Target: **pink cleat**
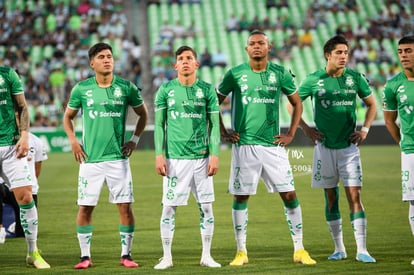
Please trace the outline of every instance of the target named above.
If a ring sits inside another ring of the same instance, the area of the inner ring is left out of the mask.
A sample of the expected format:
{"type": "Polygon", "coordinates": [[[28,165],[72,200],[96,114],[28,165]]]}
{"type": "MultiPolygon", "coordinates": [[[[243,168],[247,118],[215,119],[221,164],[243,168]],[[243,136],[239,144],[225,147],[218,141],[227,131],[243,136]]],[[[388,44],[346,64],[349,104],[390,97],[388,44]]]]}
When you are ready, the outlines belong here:
{"type": "Polygon", "coordinates": [[[133,261],[130,255],[125,255],[121,257],[120,264],[128,268],[137,268],[139,265],[133,261]]]}
{"type": "Polygon", "coordinates": [[[90,258],[91,257],[85,256],[83,257],[81,257],[81,261],[73,267],[76,269],[86,269],[90,267],[92,267],[92,262],[90,258]]]}

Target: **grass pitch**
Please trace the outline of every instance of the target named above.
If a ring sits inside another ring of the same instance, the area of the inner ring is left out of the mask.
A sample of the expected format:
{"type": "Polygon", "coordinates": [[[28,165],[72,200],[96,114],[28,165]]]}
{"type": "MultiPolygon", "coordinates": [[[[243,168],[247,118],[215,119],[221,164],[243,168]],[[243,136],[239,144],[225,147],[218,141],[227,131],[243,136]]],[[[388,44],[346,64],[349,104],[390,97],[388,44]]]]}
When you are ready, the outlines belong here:
{"type": "Polygon", "coordinates": [[[72,266],[78,262],[80,254],[75,228],[78,166],[73,159],[72,154],[51,153],[48,160],[44,162],[40,183],[39,202],[39,237],[38,244],[43,256],[53,267],[49,270],[36,270],[25,266],[26,245],[23,238],[7,239],[5,244],[0,246],[0,274],[72,274],[80,272],[87,274],[130,274],[134,273],[149,274],[243,274],[406,274],[414,272],[414,266],[409,265],[414,256],[414,241],[408,223],[408,204],[401,202],[400,153],[398,146],[361,146],[364,177],[362,197],[368,220],[368,235],[367,246],[371,255],[378,259],[376,264],[363,264],[355,260],[356,247],[349,219],[349,212],[342,185],[340,204],[343,219],[344,240],[349,259],[337,262],[328,261],[326,257],[333,252],[334,247],[324,217],[324,200],[322,190],[310,188],[312,147],[288,147],[295,178],[296,189],[303,213],[305,247],[318,263],[314,267],[293,263],[293,246],[283,212],[283,203],[277,194],[268,194],[263,184],[259,185],[258,194],[249,200],[249,222],[247,242],[250,263],[242,267],[232,267],[228,265],[235,255],[236,247],[232,228],[231,213],[232,197],[226,193],[230,161],[230,150],[221,150],[220,171],[215,177],[216,201],[213,206],[215,217],[215,232],[212,247],[212,256],[224,266],[219,269],[200,268],[201,245],[198,209],[192,196],[187,207],[179,207],[176,216],[176,228],[173,245],[174,268],[158,272],[152,268],[162,255],[159,227],[161,208],[160,202],[162,190],[161,177],[154,172],[154,151],[136,151],[131,158],[136,200],[133,206],[136,219],[136,232],[132,251],[133,257],[141,266],[137,269],[127,269],[119,265],[120,249],[118,228],[119,220],[116,206],[107,203],[108,191],[104,188],[93,218],[94,229],[91,250],[94,267],[83,271],[74,270],[72,266]]]}

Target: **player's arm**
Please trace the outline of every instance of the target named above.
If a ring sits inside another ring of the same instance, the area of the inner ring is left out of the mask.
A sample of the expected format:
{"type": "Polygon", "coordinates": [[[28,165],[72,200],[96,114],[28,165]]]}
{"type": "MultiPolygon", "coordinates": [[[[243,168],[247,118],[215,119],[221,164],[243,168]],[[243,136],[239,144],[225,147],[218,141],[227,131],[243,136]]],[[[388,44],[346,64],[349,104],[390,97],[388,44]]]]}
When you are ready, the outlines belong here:
{"type": "MultiPolygon", "coordinates": [[[[233,131],[228,131],[225,126],[222,117],[221,113],[220,111],[219,118],[219,124],[220,134],[224,141],[232,143],[235,143],[239,141],[240,139],[240,137],[238,133],[233,131]]],[[[221,105],[226,98],[226,96],[222,95],[219,93],[217,93],[218,97],[219,105],[221,105]]]]}
{"type": "Polygon", "coordinates": [[[165,160],[163,156],[163,149],[165,134],[165,129],[167,113],[167,109],[163,108],[155,109],[154,130],[154,134],[155,156],[155,166],[157,174],[163,176],[167,176],[167,166],[165,160]]]}
{"type": "Polygon", "coordinates": [[[219,157],[220,141],[220,112],[214,112],[208,114],[209,123],[210,127],[210,142],[209,144],[210,158],[208,166],[208,176],[212,176],[216,174],[218,170],[219,166],[219,160],[218,155],[219,157]]]}
{"type": "Polygon", "coordinates": [[[35,175],[37,179],[39,176],[40,176],[42,164],[42,161],[39,161],[35,162],[35,175]]]}
{"type": "Polygon", "coordinates": [[[136,126],[132,136],[130,140],[125,143],[122,148],[122,154],[129,157],[136,148],[139,140],[139,138],[144,130],[147,123],[148,117],[148,112],[145,104],[141,104],[141,105],[137,107],[133,107],[133,109],[135,113],[139,118],[136,124],[136,126]]]}
{"type": "Polygon", "coordinates": [[[350,138],[352,142],[358,145],[363,141],[366,139],[369,129],[376,116],[376,103],[374,94],[369,95],[369,96],[362,99],[366,106],[367,107],[364,121],[363,126],[360,130],[353,133],[350,138]]]}
{"type": "Polygon", "coordinates": [[[29,132],[30,122],[28,110],[25,98],[24,93],[23,93],[13,95],[16,113],[19,129],[20,134],[20,138],[16,145],[17,158],[21,158],[27,155],[29,148],[29,132]]]}
{"type": "Polygon", "coordinates": [[[397,144],[399,144],[401,139],[400,132],[400,128],[396,122],[397,117],[398,115],[397,111],[391,111],[385,110],[383,111],[385,124],[390,134],[397,144]]]}
{"type": "Polygon", "coordinates": [[[74,126],[73,121],[78,112],[78,110],[67,107],[65,111],[63,119],[63,123],[64,129],[71,145],[73,154],[77,162],[82,163],[87,159],[87,156],[82,147],[79,143],[75,135],[74,126]]]}
{"type": "Polygon", "coordinates": [[[289,129],[287,133],[288,134],[280,134],[274,137],[275,139],[274,143],[277,144],[281,144],[279,145],[285,146],[291,143],[294,137],[300,121],[303,110],[303,105],[298,93],[296,92],[288,96],[288,99],[291,106],[291,121],[289,129]]]}

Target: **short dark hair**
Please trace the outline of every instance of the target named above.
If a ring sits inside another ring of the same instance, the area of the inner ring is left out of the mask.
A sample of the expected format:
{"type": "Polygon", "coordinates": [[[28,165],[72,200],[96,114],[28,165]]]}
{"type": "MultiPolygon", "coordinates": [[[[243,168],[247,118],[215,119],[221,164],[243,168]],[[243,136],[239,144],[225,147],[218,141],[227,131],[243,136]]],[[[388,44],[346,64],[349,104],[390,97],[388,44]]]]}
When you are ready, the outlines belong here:
{"type": "Polygon", "coordinates": [[[330,53],[335,49],[336,45],[341,44],[343,44],[349,47],[348,43],[345,37],[341,35],[337,35],[329,39],[325,44],[323,49],[324,51],[324,56],[326,53],[330,53]]]}
{"type": "Polygon", "coordinates": [[[262,35],[267,36],[263,31],[256,29],[254,29],[254,30],[250,32],[249,37],[253,35],[259,34],[262,35]]]}
{"type": "Polygon", "coordinates": [[[414,36],[406,36],[402,38],[401,38],[398,43],[398,45],[405,44],[414,44],[414,36]]]}
{"type": "Polygon", "coordinates": [[[90,48],[88,52],[89,60],[91,60],[100,52],[107,49],[112,53],[112,48],[109,44],[101,42],[97,43],[90,48]]]}
{"type": "Polygon", "coordinates": [[[176,50],[175,54],[175,58],[178,59],[176,58],[184,52],[184,51],[188,51],[192,52],[193,56],[194,54],[195,59],[197,59],[197,55],[196,51],[192,48],[188,46],[185,45],[180,47],[176,50]]]}

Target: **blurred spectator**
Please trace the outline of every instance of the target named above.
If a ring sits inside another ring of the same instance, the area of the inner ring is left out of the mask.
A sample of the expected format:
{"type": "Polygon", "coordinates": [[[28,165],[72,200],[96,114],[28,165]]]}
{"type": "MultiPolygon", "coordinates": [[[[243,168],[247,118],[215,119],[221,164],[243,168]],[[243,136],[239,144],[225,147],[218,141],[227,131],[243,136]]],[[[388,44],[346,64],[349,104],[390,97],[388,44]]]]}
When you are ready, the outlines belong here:
{"type": "Polygon", "coordinates": [[[312,44],[313,37],[312,34],[309,29],[305,29],[303,33],[299,38],[300,47],[310,47],[312,44]]]}
{"type": "Polygon", "coordinates": [[[227,67],[227,61],[228,63],[227,56],[220,50],[222,49],[218,49],[215,53],[212,54],[212,62],[213,66],[227,67]]]}
{"type": "Polygon", "coordinates": [[[228,19],[227,18],[226,25],[226,31],[239,31],[239,20],[235,17],[236,16],[232,13],[228,19]]]}
{"type": "Polygon", "coordinates": [[[63,102],[65,96],[65,92],[64,87],[66,75],[63,71],[61,66],[57,65],[52,71],[49,77],[49,81],[51,89],[52,89],[53,97],[55,101],[63,102]]]}
{"type": "Polygon", "coordinates": [[[160,72],[154,77],[153,82],[153,88],[157,90],[162,84],[167,82],[170,80],[166,77],[165,76],[163,72],[160,72]]]}
{"type": "Polygon", "coordinates": [[[209,51],[208,48],[205,48],[204,52],[201,54],[200,59],[200,67],[206,66],[211,67],[213,66],[212,60],[212,56],[209,51]]]}

